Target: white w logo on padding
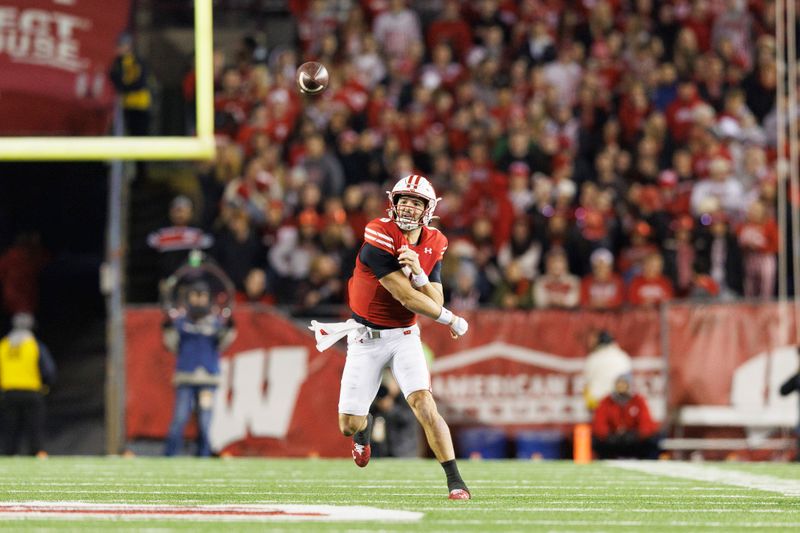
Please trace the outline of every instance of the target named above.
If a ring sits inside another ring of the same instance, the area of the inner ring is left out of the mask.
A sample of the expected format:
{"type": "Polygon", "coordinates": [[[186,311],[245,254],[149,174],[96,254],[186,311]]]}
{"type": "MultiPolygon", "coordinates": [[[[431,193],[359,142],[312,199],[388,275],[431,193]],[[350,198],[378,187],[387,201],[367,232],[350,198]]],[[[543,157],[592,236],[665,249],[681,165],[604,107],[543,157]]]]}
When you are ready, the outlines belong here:
{"type": "Polygon", "coordinates": [[[214,450],[219,450],[230,444],[245,438],[249,432],[254,437],[286,438],[301,386],[307,375],[308,350],[303,347],[279,347],[268,350],[259,349],[242,352],[229,359],[222,359],[221,364],[222,385],[217,388],[210,434],[211,445],[214,450]],[[233,392],[231,402],[227,400],[229,392],[233,392]],[[266,381],[266,394],[263,388],[266,381]]]}

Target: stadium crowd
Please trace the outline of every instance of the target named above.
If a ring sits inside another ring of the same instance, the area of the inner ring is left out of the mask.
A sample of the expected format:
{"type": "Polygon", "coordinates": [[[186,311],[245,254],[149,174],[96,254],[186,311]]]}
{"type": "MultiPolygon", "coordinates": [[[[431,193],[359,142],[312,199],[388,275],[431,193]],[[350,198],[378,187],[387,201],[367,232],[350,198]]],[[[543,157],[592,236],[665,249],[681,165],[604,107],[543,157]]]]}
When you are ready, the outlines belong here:
{"type": "MultiPolygon", "coordinates": [[[[266,50],[255,37],[244,37],[234,54],[215,53],[217,159],[199,166],[202,202],[195,206],[194,221],[215,240],[209,251],[234,280],[241,300],[290,304],[298,314],[317,314],[324,305],[342,303],[366,222],[385,213],[389,184],[412,172],[428,176],[441,198],[435,223],[451,241],[443,270],[448,307],[459,311],[489,304],[507,309],[541,307],[612,309],[625,305],[650,306],[676,298],[773,297],[775,287],[778,235],[776,225],[776,118],[775,7],[771,0],[596,0],[350,1],[298,0],[290,3],[297,21],[297,45],[266,50]],[[295,89],[295,68],[308,59],[322,62],[330,70],[330,86],[321,96],[303,96],[295,89]]],[[[192,101],[194,74],[186,76],[185,97],[192,101]]]]}

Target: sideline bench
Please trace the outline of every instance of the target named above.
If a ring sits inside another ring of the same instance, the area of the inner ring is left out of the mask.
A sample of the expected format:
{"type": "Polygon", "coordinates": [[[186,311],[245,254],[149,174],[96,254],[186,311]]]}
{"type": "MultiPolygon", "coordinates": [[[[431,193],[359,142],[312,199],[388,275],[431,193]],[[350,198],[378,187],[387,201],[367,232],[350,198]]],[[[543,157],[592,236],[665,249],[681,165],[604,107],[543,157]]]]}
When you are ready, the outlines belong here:
{"type": "Polygon", "coordinates": [[[797,420],[793,413],[776,410],[746,411],[728,406],[685,406],[680,409],[674,423],[674,437],[662,439],[661,443],[662,449],[676,452],[720,450],[720,451],[757,450],[791,451],[797,440],[791,436],[793,430],[797,425],[797,420]],[[684,430],[688,427],[726,428],[743,428],[746,432],[747,438],[684,438],[684,430]],[[777,432],[779,437],[772,436],[777,432]]]}

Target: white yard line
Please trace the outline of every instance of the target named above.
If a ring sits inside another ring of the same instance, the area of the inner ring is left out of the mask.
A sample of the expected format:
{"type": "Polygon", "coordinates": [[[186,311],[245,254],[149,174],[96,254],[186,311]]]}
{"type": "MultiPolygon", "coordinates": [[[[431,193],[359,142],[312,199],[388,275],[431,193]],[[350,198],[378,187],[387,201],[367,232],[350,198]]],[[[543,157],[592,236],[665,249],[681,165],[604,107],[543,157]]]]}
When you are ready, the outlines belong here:
{"type": "Polygon", "coordinates": [[[614,467],[654,475],[712,483],[720,483],[726,485],[777,493],[787,496],[800,496],[800,480],[784,479],[766,475],[723,469],[703,464],[667,461],[609,461],[605,464],[614,467]]]}
{"type": "Polygon", "coordinates": [[[55,502],[30,501],[13,503],[0,503],[0,518],[12,520],[28,520],[38,518],[65,520],[87,519],[140,520],[237,521],[255,522],[276,521],[334,521],[339,522],[362,521],[404,522],[421,520],[423,514],[419,512],[380,509],[366,506],[305,505],[299,504],[244,504],[228,505],[224,504],[206,505],[152,505],[113,503],[55,502]]]}

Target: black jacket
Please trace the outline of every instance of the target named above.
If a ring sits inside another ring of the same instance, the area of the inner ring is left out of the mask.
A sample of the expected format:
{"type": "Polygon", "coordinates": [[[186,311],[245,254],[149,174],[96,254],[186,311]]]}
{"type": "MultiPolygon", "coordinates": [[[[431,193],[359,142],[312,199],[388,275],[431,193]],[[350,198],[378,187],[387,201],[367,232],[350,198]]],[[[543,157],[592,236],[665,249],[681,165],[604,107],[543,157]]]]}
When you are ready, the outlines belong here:
{"type": "MultiPolygon", "coordinates": [[[[743,294],[743,260],[741,251],[736,236],[729,231],[724,237],[727,251],[725,263],[725,268],[726,286],[740,295],[743,294]]],[[[694,242],[697,258],[706,261],[705,264],[711,266],[712,245],[715,237],[707,230],[704,228],[697,232],[694,238],[694,242]]]]}

